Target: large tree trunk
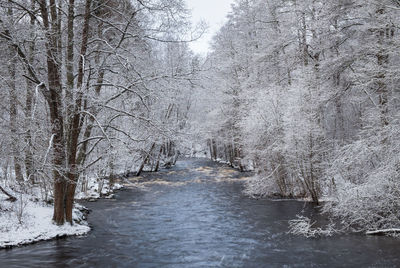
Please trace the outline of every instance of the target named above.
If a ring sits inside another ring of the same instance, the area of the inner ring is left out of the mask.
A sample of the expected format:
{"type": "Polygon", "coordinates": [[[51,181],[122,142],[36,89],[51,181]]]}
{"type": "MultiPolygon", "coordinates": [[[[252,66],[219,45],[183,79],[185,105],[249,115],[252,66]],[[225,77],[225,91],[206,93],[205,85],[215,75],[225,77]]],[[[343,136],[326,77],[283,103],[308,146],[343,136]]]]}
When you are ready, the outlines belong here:
{"type": "MultiPolygon", "coordinates": [[[[76,98],[75,107],[71,124],[69,129],[68,164],[69,168],[66,198],[66,220],[72,225],[72,212],[77,181],[78,180],[77,157],[78,141],[82,127],[81,120],[84,120],[81,113],[83,97],[83,89],[82,89],[84,74],[84,58],[86,55],[88,40],[91,0],[87,0],[86,2],[84,20],[84,25],[82,33],[82,39],[80,55],[81,55],[78,68],[77,94],[76,98]]],[[[69,11],[73,13],[74,12],[74,8],[70,6],[69,11]]],[[[69,23],[69,27],[73,27],[73,21],[69,23]]],[[[70,0],[70,4],[74,4],[74,0],[70,0]]],[[[68,29],[69,33],[74,29],[68,29]]]]}
{"type": "Polygon", "coordinates": [[[53,154],[53,161],[54,195],[54,206],[53,221],[58,225],[64,224],[65,220],[65,202],[66,180],[64,175],[64,171],[66,162],[65,158],[64,126],[63,122],[61,97],[62,93],[61,78],[60,72],[61,66],[59,66],[58,49],[59,43],[58,39],[62,37],[57,35],[58,29],[57,8],[54,0],[50,0],[51,14],[51,24],[50,26],[48,9],[46,0],[40,0],[40,9],[43,21],[43,24],[46,30],[46,36],[47,72],[49,96],[47,100],[50,110],[50,118],[52,126],[52,134],[53,140],[52,144],[53,154]]]}

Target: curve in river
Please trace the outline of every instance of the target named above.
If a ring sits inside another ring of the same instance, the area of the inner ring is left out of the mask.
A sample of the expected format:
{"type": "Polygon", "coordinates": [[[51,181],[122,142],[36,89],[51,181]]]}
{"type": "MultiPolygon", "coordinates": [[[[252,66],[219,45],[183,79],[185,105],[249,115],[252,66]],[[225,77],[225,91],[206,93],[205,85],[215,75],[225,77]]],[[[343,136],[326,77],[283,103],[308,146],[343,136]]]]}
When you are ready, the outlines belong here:
{"type": "Polygon", "coordinates": [[[85,203],[92,211],[89,217],[93,230],[85,237],[43,242],[23,247],[0,251],[0,267],[395,267],[400,265],[399,240],[387,237],[368,237],[361,235],[336,236],[328,238],[308,239],[287,234],[288,228],[288,221],[300,213],[313,214],[317,210],[309,204],[292,201],[277,201],[251,199],[242,194],[243,183],[246,179],[245,175],[223,165],[200,159],[187,159],[178,162],[176,167],[153,174],[147,174],[140,180],[133,179],[125,191],[117,192],[115,200],[100,200],[94,203],[85,203]]]}

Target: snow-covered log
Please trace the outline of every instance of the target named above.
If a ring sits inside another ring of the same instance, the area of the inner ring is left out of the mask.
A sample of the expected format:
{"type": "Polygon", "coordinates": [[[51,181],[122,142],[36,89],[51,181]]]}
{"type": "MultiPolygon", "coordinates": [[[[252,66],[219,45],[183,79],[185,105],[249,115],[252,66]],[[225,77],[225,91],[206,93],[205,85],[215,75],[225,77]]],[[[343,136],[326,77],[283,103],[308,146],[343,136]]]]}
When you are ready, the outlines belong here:
{"type": "Polygon", "coordinates": [[[389,229],[385,229],[369,231],[366,232],[367,235],[385,235],[389,234],[400,233],[400,228],[391,228],[389,229]]]}

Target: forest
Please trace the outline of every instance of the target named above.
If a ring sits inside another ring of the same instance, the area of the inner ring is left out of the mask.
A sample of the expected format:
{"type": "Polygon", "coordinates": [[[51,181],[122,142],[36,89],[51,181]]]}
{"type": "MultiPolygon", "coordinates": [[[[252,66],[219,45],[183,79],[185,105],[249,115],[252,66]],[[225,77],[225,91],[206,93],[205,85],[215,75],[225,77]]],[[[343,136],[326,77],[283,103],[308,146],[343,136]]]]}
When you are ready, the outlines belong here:
{"type": "Polygon", "coordinates": [[[211,71],[203,75],[204,89],[215,101],[207,101],[208,116],[201,127],[212,130],[206,133],[211,157],[224,159],[240,169],[255,169],[256,177],[247,183],[246,193],[253,196],[302,197],[317,203],[324,201],[322,211],[340,221],[343,229],[359,231],[396,228],[400,226],[399,201],[399,108],[399,21],[400,1],[370,1],[360,0],[317,1],[313,0],[295,1],[237,1],[226,23],[213,39],[213,50],[204,63],[211,71]]]}
{"type": "MultiPolygon", "coordinates": [[[[301,199],[320,205],[322,213],[340,224],[340,230],[361,232],[400,228],[400,87],[400,0],[236,0],[223,26],[213,38],[210,51],[206,56],[195,54],[189,47],[190,42],[199,39],[206,30],[206,24],[193,25],[184,0],[0,0],[0,39],[1,45],[0,90],[0,219],[6,224],[0,224],[0,231],[7,232],[14,223],[30,225],[29,209],[38,205],[52,210],[49,221],[55,226],[78,226],[74,199],[86,197],[92,188],[99,194],[112,190],[124,176],[138,176],[144,171],[157,172],[160,168],[173,166],[179,157],[205,157],[228,164],[241,171],[252,171],[255,175],[245,183],[245,195],[255,198],[301,199]]],[[[292,227],[298,231],[308,219],[299,216],[292,227]]]]}

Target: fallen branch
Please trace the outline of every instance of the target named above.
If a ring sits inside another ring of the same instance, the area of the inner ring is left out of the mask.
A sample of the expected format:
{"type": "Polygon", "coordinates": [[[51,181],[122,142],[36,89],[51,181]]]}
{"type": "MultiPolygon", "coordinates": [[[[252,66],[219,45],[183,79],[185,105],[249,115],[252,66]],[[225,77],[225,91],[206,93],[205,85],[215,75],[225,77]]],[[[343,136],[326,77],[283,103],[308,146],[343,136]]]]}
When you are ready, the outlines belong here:
{"type": "Polygon", "coordinates": [[[4,188],[0,186],[0,190],[6,195],[10,198],[7,199],[12,202],[14,202],[18,199],[16,198],[7,192],[4,188]]]}
{"type": "Polygon", "coordinates": [[[400,233],[400,228],[393,228],[389,229],[384,229],[371,231],[367,231],[366,234],[369,235],[383,235],[396,233],[400,233]]]}

